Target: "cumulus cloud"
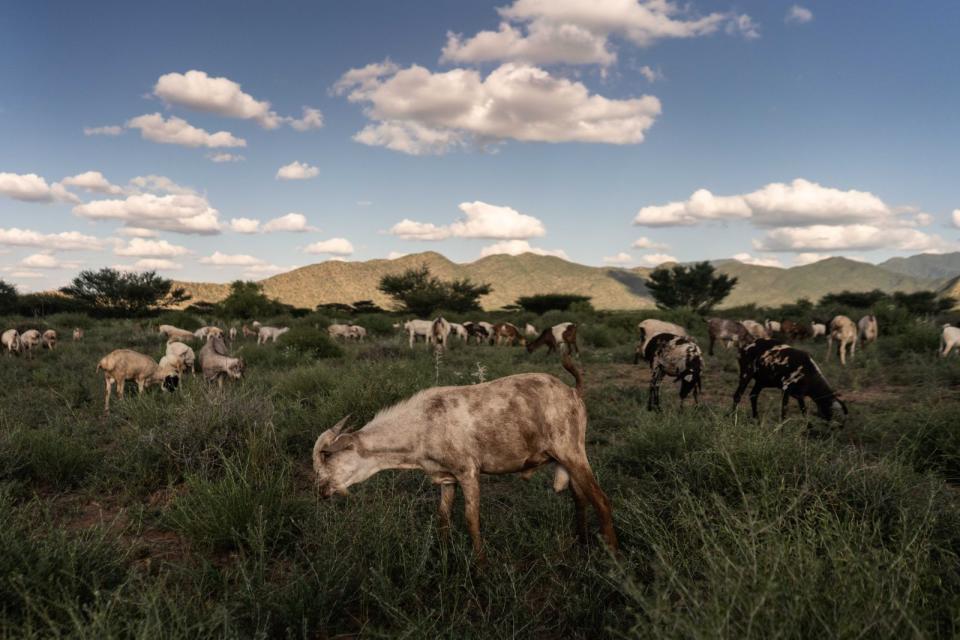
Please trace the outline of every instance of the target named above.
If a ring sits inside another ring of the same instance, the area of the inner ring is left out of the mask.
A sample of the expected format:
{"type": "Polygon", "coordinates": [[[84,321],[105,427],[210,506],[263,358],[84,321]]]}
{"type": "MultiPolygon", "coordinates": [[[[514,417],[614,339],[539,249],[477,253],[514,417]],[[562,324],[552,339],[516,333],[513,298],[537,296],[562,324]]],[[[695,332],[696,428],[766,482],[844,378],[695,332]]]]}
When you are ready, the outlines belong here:
{"type": "Polygon", "coordinates": [[[733,255],[732,259],[745,264],[770,267],[783,267],[782,261],[774,257],[766,257],[752,256],[750,253],[744,252],[733,255]]]}
{"type": "Polygon", "coordinates": [[[524,239],[543,236],[547,231],[539,219],[519,212],[510,207],[494,205],[479,201],[460,203],[459,208],[465,216],[451,224],[441,226],[404,219],[393,226],[389,232],[404,239],[431,241],[446,239],[450,237],[496,239],[524,239]]]}
{"type": "Polygon", "coordinates": [[[150,238],[158,236],[158,232],[154,230],[137,227],[130,227],[122,227],[116,231],[119,234],[127,237],[146,238],[150,238]]]}
{"type": "Polygon", "coordinates": [[[119,125],[108,125],[110,126],[90,127],[86,127],[83,129],[84,135],[89,136],[99,135],[112,136],[119,136],[125,131],[124,127],[119,125]]]}
{"type": "Polygon", "coordinates": [[[651,67],[647,65],[643,65],[645,66],[640,67],[639,72],[647,81],[652,83],[662,79],[664,75],[658,70],[656,70],[651,67]]]}
{"type": "Polygon", "coordinates": [[[240,162],[245,160],[245,156],[237,154],[233,154],[225,152],[218,153],[213,153],[206,156],[208,159],[215,163],[225,163],[240,162]]]}
{"type": "Polygon", "coordinates": [[[165,193],[179,195],[197,195],[197,191],[189,187],[182,186],[165,176],[151,174],[144,176],[137,176],[129,181],[130,190],[137,192],[165,193]]]}
{"type": "Polygon", "coordinates": [[[440,154],[472,142],[480,144],[509,139],[544,142],[585,142],[619,144],[636,144],[643,141],[646,130],[652,126],[661,109],[659,100],[652,96],[617,100],[593,94],[582,83],[554,76],[539,67],[511,63],[503,64],[484,78],[477,70],[459,69],[435,73],[417,64],[401,70],[390,62],[348,71],[335,86],[335,92],[347,94],[348,101],[364,105],[364,113],[373,122],[354,136],[355,141],[411,154],[440,154]]]}
{"type": "Polygon", "coordinates": [[[304,248],[305,253],[318,254],[327,254],[339,256],[345,256],[350,255],[355,251],[351,242],[344,238],[334,238],[327,240],[313,243],[304,248]]]}
{"type": "Polygon", "coordinates": [[[19,266],[29,269],[45,269],[49,270],[53,269],[76,268],[80,264],[77,262],[62,262],[56,257],[48,252],[41,252],[26,257],[20,261],[19,266]]]}
{"type": "Polygon", "coordinates": [[[230,230],[242,234],[252,234],[260,232],[260,221],[256,219],[244,218],[234,218],[230,220],[229,225],[230,230]]]}
{"type": "Polygon", "coordinates": [[[221,267],[226,266],[243,266],[247,267],[264,264],[264,260],[245,254],[227,254],[216,250],[212,255],[200,258],[200,263],[210,265],[221,267]]]}
{"type": "Polygon", "coordinates": [[[480,257],[487,257],[493,255],[503,254],[512,255],[520,255],[524,253],[531,253],[537,255],[558,257],[569,261],[569,256],[561,249],[556,249],[550,250],[531,246],[527,240],[505,240],[488,246],[481,249],[480,257]]]}
{"type": "Polygon", "coordinates": [[[165,240],[151,240],[135,237],[124,245],[117,246],[114,250],[116,255],[146,258],[167,258],[189,254],[191,252],[185,247],[172,244],[165,240]]]}
{"type": "Polygon", "coordinates": [[[752,19],[749,15],[743,14],[732,16],[734,17],[725,24],[725,31],[730,35],[738,35],[743,37],[748,40],[756,39],[760,37],[759,27],[752,19]]]}
{"type": "Polygon", "coordinates": [[[16,228],[0,228],[0,245],[23,247],[35,247],[50,250],[99,250],[102,246],[102,242],[93,236],[85,235],[74,231],[51,234],[45,234],[35,231],[16,228]]]}
{"type": "Polygon", "coordinates": [[[319,169],[303,162],[295,161],[287,165],[282,166],[277,172],[276,179],[281,180],[302,180],[314,178],[319,174],[319,169]]]}
{"type": "Polygon", "coordinates": [[[61,183],[48,184],[44,178],[34,173],[22,174],[0,172],[0,194],[16,200],[27,202],[79,202],[78,198],[67,190],[61,183]]]}
{"type": "Polygon", "coordinates": [[[634,258],[629,254],[625,252],[620,252],[614,255],[602,257],[602,261],[606,264],[619,265],[625,265],[634,262],[634,258]]]}
{"type": "Polygon", "coordinates": [[[87,171],[61,180],[62,185],[81,188],[87,191],[105,194],[114,195],[123,193],[123,188],[112,184],[98,171],[87,171]]]}
{"type": "Polygon", "coordinates": [[[785,18],[785,22],[789,23],[802,24],[807,23],[813,20],[813,15],[812,11],[799,5],[793,5],[789,9],[785,18]]]}
{"type": "Polygon", "coordinates": [[[153,89],[153,94],[169,104],[228,117],[243,119],[251,119],[268,129],[277,128],[281,123],[281,117],[271,110],[270,102],[257,100],[243,91],[240,84],[224,77],[212,77],[203,71],[190,70],[185,73],[170,73],[160,76],[153,89]]]}
{"type": "Polygon", "coordinates": [[[952,221],[954,226],[960,228],[960,209],[954,209],[952,213],[952,221]]]}
{"type": "Polygon", "coordinates": [[[226,131],[210,133],[203,129],[189,124],[186,120],[173,116],[166,120],[161,113],[143,115],[133,118],[126,123],[126,127],[140,130],[142,138],[155,142],[166,144],[175,144],[188,147],[229,148],[246,146],[246,141],[226,131]]]}
{"type": "Polygon", "coordinates": [[[290,117],[285,119],[293,129],[302,132],[322,128],[324,123],[323,117],[321,111],[317,109],[304,106],[302,109],[302,117],[298,119],[290,117]]]}
{"type": "Polygon", "coordinates": [[[111,199],[97,200],[75,206],[72,212],[81,217],[96,220],[118,220],[134,227],[168,231],[186,234],[215,234],[220,232],[219,212],[210,205],[206,198],[195,194],[174,194],[158,195],[151,193],[138,193],[122,199],[111,199]]]}
{"type": "Polygon", "coordinates": [[[762,251],[812,252],[849,250],[858,251],[874,250],[882,248],[915,251],[940,251],[951,250],[956,247],[956,243],[950,243],[939,237],[910,228],[886,227],[868,224],[851,224],[847,225],[816,225],[804,227],[786,227],[770,230],[762,237],[753,241],[755,248],[762,251]]]}
{"type": "Polygon", "coordinates": [[[133,266],[137,269],[142,270],[178,270],[182,268],[182,265],[167,259],[147,258],[136,261],[133,266]]]}
{"type": "Polygon", "coordinates": [[[442,55],[442,61],[473,63],[499,61],[509,61],[539,64],[592,64],[608,66],[618,59],[609,41],[613,35],[640,47],[648,47],[660,40],[697,37],[716,33],[723,25],[728,33],[739,33],[750,38],[757,30],[749,16],[730,13],[715,13],[699,16],[668,0],[515,0],[511,5],[497,9],[502,21],[497,31],[482,31],[471,37],[450,33],[442,55]],[[752,26],[752,30],[744,31],[744,21],[752,26]]]}
{"type": "Polygon", "coordinates": [[[666,263],[678,262],[678,259],[674,256],[668,254],[658,253],[651,254],[647,254],[640,257],[639,261],[642,265],[650,267],[655,267],[661,264],[666,263]]]}
{"type": "Polygon", "coordinates": [[[263,229],[264,232],[301,232],[314,231],[317,229],[309,225],[307,219],[303,214],[297,213],[289,213],[273,219],[264,224],[263,229]]]}
{"type": "Polygon", "coordinates": [[[636,249],[647,249],[663,251],[669,248],[668,245],[662,243],[658,243],[645,236],[643,236],[634,241],[631,246],[636,249]]]}

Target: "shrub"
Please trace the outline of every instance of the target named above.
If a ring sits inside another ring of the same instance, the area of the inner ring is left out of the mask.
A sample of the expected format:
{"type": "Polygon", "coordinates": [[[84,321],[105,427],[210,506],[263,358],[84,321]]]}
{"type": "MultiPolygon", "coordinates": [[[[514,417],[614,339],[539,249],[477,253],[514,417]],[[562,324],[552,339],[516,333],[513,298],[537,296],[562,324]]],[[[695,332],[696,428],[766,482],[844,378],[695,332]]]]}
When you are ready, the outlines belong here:
{"type": "Polygon", "coordinates": [[[327,333],[326,329],[302,324],[293,328],[279,339],[287,349],[312,358],[334,358],[343,356],[342,348],[333,342],[327,333]]]}
{"type": "Polygon", "coordinates": [[[579,303],[587,303],[587,305],[580,310],[587,311],[591,311],[593,306],[589,305],[590,297],[585,295],[556,293],[554,294],[541,294],[521,297],[517,299],[516,304],[527,311],[540,315],[552,310],[561,311],[571,310],[572,305],[579,303]]]}
{"type": "Polygon", "coordinates": [[[185,330],[193,331],[205,325],[205,322],[195,314],[184,311],[167,311],[159,315],[156,319],[157,325],[166,324],[172,325],[185,330]]]}

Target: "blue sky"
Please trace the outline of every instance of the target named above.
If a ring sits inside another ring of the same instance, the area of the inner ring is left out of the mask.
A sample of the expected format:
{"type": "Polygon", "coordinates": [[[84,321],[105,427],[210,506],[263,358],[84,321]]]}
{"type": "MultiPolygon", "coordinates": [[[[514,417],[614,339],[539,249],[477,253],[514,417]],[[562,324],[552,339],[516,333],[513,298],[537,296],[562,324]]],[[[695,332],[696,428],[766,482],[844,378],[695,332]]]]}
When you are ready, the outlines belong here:
{"type": "Polygon", "coordinates": [[[960,95],[960,3],[738,2],[639,0],[545,0],[370,2],[167,2],[160,8],[139,3],[8,3],[0,19],[0,277],[28,291],[64,284],[81,267],[157,268],[168,277],[224,281],[240,277],[261,278],[287,268],[328,259],[363,260],[432,249],[462,263],[495,252],[546,251],[586,264],[651,265],[659,261],[730,258],[791,266],[835,254],[876,261],[895,255],[956,250],[960,236],[960,163],[956,162],[960,95]]]}

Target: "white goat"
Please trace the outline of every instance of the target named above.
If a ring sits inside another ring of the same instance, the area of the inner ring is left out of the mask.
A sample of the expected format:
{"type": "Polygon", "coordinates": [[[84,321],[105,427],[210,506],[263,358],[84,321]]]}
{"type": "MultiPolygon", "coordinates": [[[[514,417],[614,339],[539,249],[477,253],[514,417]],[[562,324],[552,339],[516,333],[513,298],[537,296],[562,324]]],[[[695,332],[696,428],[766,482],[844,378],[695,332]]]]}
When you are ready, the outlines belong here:
{"type": "Polygon", "coordinates": [[[859,338],[863,347],[872,342],[875,342],[878,338],[878,323],[875,315],[865,315],[858,322],[858,328],[859,338]]]}
{"type": "Polygon", "coordinates": [[[258,338],[257,345],[264,344],[269,340],[275,343],[278,337],[289,331],[288,327],[279,328],[266,326],[260,326],[258,332],[258,338]]]}
{"type": "Polygon", "coordinates": [[[352,433],[342,433],[349,415],[316,438],[312,456],[319,494],[325,499],[386,469],[420,469],[440,486],[439,513],[442,533],[448,534],[456,484],[464,493],[465,517],[477,559],[483,560],[483,547],[479,524],[480,474],[522,473],[527,478],[541,465],[555,463],[553,488],[558,492],[570,487],[576,507],[577,532],[582,542],[587,538],[585,508],[589,501],[598,515],[602,534],[611,549],[617,548],[609,501],[593,475],[585,449],[587,414],[582,398],[582,375],[566,355],[563,366],[577,378],[576,390],[554,377],[543,373],[517,374],[477,385],[429,388],[379,413],[361,429],[352,433]]]}
{"type": "Polygon", "coordinates": [[[73,329],[72,337],[73,341],[79,341],[83,339],[84,335],[84,331],[81,327],[77,327],[73,329]]]}
{"type": "Polygon", "coordinates": [[[828,340],[828,348],[825,360],[829,360],[833,349],[833,341],[837,339],[840,358],[842,366],[846,364],[846,354],[849,346],[849,354],[851,359],[854,357],[856,349],[858,333],[857,326],[850,318],[844,315],[838,315],[831,320],[829,329],[828,340]]]}
{"type": "Polygon", "coordinates": [[[160,325],[158,329],[159,333],[165,336],[168,342],[175,340],[187,341],[192,340],[196,337],[193,332],[181,329],[171,325],[160,325]]]}
{"type": "Polygon", "coordinates": [[[449,322],[441,316],[435,319],[432,323],[429,339],[430,343],[434,344],[435,348],[442,349],[446,348],[449,336],[451,332],[451,327],[449,322]]]}
{"type": "Polygon", "coordinates": [[[753,320],[741,320],[740,322],[751,336],[755,339],[766,339],[770,338],[770,334],[765,326],[753,320]]]}
{"type": "Polygon", "coordinates": [[[954,347],[957,347],[957,354],[960,355],[960,328],[952,326],[948,323],[943,325],[941,337],[941,346],[940,353],[941,357],[946,357],[954,347]]]}
{"type": "Polygon", "coordinates": [[[451,330],[453,334],[459,338],[463,342],[467,342],[469,339],[469,333],[467,329],[463,324],[457,323],[450,323],[451,330]]]}
{"type": "Polygon", "coordinates": [[[827,332],[827,328],[824,323],[813,322],[811,325],[811,335],[813,339],[819,336],[826,336],[827,332]]]}
{"type": "Polygon", "coordinates": [[[228,334],[229,338],[230,341],[233,342],[237,339],[238,331],[236,327],[230,327],[228,334]]]}
{"type": "Polygon", "coordinates": [[[97,371],[103,371],[105,380],[105,412],[109,412],[110,398],[113,385],[117,384],[118,397],[123,397],[126,380],[132,380],[136,382],[141,394],[147,386],[162,383],[165,390],[172,390],[176,388],[179,378],[179,373],[168,359],[162,367],[150,357],[128,349],[120,349],[112,352],[100,360],[97,366],[97,371]]]}
{"type": "Polygon", "coordinates": [[[181,363],[180,371],[185,371],[188,367],[191,372],[196,372],[195,360],[196,360],[194,349],[185,344],[178,341],[168,342],[165,355],[176,357],[181,363]]]}
{"type": "Polygon", "coordinates": [[[20,344],[21,350],[26,352],[28,356],[32,358],[33,350],[35,347],[39,347],[41,343],[41,335],[39,331],[35,329],[31,329],[20,334],[20,344]]]}
{"type": "Polygon", "coordinates": [[[20,333],[15,329],[7,329],[0,337],[0,342],[6,350],[8,354],[15,353],[19,353],[21,349],[20,333]]]}
{"type": "Polygon", "coordinates": [[[245,364],[242,358],[229,356],[224,342],[221,336],[209,336],[206,344],[201,348],[199,356],[201,368],[204,378],[208,383],[217,380],[218,386],[222,387],[224,378],[240,379],[245,369],[245,364]]]}
{"type": "Polygon", "coordinates": [[[357,325],[350,325],[351,336],[362,343],[367,336],[367,331],[364,327],[357,325]]]}
{"type": "Polygon", "coordinates": [[[402,326],[408,335],[410,348],[412,348],[417,337],[423,337],[424,341],[429,343],[432,330],[433,322],[428,320],[413,319],[405,322],[402,326]]]}
{"type": "Polygon", "coordinates": [[[43,344],[47,349],[51,350],[55,349],[57,342],[58,337],[56,331],[52,329],[47,329],[49,330],[44,331],[42,335],[43,344]]]}
{"type": "Polygon", "coordinates": [[[535,326],[530,323],[526,323],[524,329],[525,336],[538,337],[540,332],[536,328],[535,326]]]}
{"type": "Polygon", "coordinates": [[[333,339],[340,338],[351,339],[355,336],[349,324],[330,324],[327,329],[329,337],[333,339]]]}

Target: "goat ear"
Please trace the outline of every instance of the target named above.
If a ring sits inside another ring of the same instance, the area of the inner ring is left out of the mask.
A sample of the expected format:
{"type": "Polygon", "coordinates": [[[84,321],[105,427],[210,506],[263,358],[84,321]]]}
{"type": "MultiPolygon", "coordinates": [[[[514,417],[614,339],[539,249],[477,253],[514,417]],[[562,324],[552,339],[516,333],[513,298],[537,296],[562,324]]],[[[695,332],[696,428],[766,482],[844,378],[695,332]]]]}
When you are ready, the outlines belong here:
{"type": "Polygon", "coordinates": [[[342,431],[352,414],[348,414],[335,424],[330,430],[336,438],[342,431]]]}
{"type": "Polygon", "coordinates": [[[356,439],[353,433],[347,433],[339,436],[330,444],[323,448],[323,453],[328,454],[351,448],[356,445],[356,439]]]}

